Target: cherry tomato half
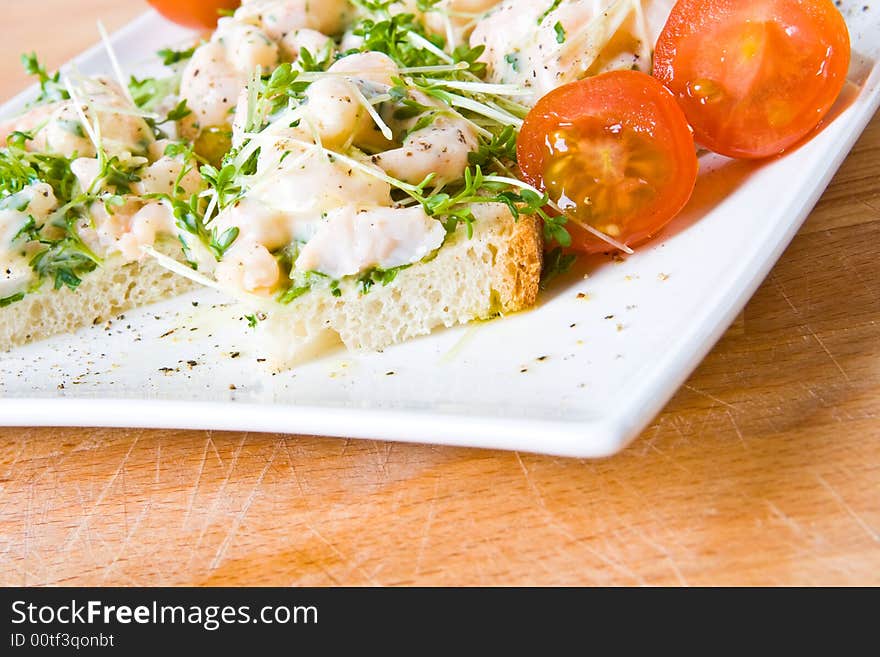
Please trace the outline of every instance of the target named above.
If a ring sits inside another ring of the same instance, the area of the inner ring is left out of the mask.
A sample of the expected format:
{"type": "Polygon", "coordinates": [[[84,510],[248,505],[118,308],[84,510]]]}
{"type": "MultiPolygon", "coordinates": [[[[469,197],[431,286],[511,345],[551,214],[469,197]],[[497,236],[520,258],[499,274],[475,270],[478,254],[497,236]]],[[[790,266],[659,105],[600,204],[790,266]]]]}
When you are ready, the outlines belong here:
{"type": "Polygon", "coordinates": [[[670,92],[649,75],[633,71],[613,71],[566,85],[554,90],[540,100],[526,118],[517,143],[518,160],[524,179],[548,194],[568,215],[574,249],[585,252],[609,251],[609,244],[572,224],[587,224],[629,246],[642,242],[659,232],[687,203],[695,185],[698,167],[692,135],[684,115],[670,92]]]}
{"type": "Polygon", "coordinates": [[[163,16],[176,23],[189,27],[211,29],[216,26],[221,10],[234,10],[241,4],[240,0],[148,0],[163,16]]]}
{"type": "Polygon", "coordinates": [[[849,66],[850,44],[846,24],[831,0],[678,0],[655,46],[654,73],[676,96],[694,130],[696,140],[716,152],[733,157],[758,158],[775,155],[794,145],[814,129],[829,110],[843,87],[849,66]]]}

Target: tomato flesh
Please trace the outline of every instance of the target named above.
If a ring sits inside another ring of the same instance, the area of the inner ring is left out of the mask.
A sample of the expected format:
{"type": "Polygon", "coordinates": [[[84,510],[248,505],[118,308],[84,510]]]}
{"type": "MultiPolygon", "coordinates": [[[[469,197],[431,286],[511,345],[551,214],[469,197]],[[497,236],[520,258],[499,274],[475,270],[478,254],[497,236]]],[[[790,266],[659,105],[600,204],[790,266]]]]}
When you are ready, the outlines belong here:
{"type": "Polygon", "coordinates": [[[648,75],[632,71],[615,71],[563,86],[541,99],[526,119],[517,144],[518,158],[523,177],[531,184],[546,192],[570,220],[569,229],[576,251],[598,252],[611,250],[609,244],[577,226],[589,226],[628,246],[643,242],[661,230],[684,206],[692,193],[697,173],[697,161],[690,131],[683,114],[668,91],[648,75]]]}
{"type": "Polygon", "coordinates": [[[850,59],[849,35],[843,18],[830,0],[678,0],[655,48],[654,73],[676,96],[693,128],[697,141],[720,154],[743,158],[760,158],[779,154],[800,141],[817,126],[833,105],[845,81],[850,59]]]}
{"type": "Polygon", "coordinates": [[[241,4],[241,0],[148,0],[162,15],[174,22],[187,27],[198,29],[213,29],[217,24],[221,10],[233,11],[241,4]]]}

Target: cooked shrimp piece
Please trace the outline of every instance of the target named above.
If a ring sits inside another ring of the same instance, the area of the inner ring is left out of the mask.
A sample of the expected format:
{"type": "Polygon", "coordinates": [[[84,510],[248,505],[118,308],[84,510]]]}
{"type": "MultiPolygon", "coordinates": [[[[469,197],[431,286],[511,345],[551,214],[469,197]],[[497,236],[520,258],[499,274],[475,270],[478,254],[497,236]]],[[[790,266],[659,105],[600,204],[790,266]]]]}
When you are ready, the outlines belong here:
{"type": "Polygon", "coordinates": [[[153,202],[145,205],[136,212],[129,220],[127,230],[118,237],[116,247],[125,260],[132,261],[145,258],[142,246],[153,246],[160,234],[173,235],[174,225],[173,213],[166,203],[153,202]]]}
{"type": "Polygon", "coordinates": [[[197,48],[183,72],[181,82],[181,97],[185,99],[193,113],[184,131],[190,137],[201,128],[227,125],[230,121],[230,114],[257,65],[268,71],[278,62],[279,52],[278,46],[264,33],[252,25],[237,22],[229,18],[220,19],[218,28],[211,41],[197,48]]]}
{"type": "Polygon", "coordinates": [[[399,73],[398,67],[391,59],[382,53],[371,52],[344,57],[332,65],[325,76],[312,83],[306,92],[306,101],[303,106],[303,116],[308,126],[314,130],[325,147],[332,149],[344,148],[351,144],[372,150],[383,150],[393,146],[393,142],[385,138],[365,105],[372,96],[387,92],[393,77],[399,73]]]}
{"type": "Polygon", "coordinates": [[[97,157],[83,157],[75,159],[71,162],[70,167],[71,171],[78,180],[80,187],[83,192],[90,190],[101,171],[101,164],[97,157]]]}
{"type": "Polygon", "coordinates": [[[279,47],[264,31],[250,24],[238,22],[232,18],[226,17],[220,19],[212,40],[220,43],[226,48],[229,61],[240,73],[249,74],[259,66],[266,70],[277,64],[279,56],[279,47]]]}
{"type": "MultiPolygon", "coordinates": [[[[427,11],[422,14],[425,25],[434,34],[448,38],[450,29],[456,45],[465,40],[481,17],[494,6],[499,4],[500,0],[441,0],[432,11],[427,11]]],[[[416,0],[406,0],[407,10],[419,13],[416,0]]],[[[552,0],[547,0],[545,4],[549,5],[552,0]]]]}
{"type": "Polygon", "coordinates": [[[352,7],[348,0],[245,0],[233,17],[239,21],[257,24],[274,40],[281,41],[285,36],[298,29],[307,28],[329,35],[340,33],[352,14],[352,7]]]}
{"type": "Polygon", "coordinates": [[[119,250],[119,240],[130,231],[132,217],[143,207],[143,202],[133,197],[128,197],[123,205],[108,207],[101,201],[94,201],[89,208],[90,218],[85,218],[78,226],[77,232],[84,241],[95,253],[102,254],[119,250]]]}
{"type": "Polygon", "coordinates": [[[280,281],[281,273],[277,260],[264,246],[253,241],[237,241],[224,256],[222,261],[217,264],[215,271],[216,280],[225,287],[263,296],[270,296],[280,281]]]}
{"type": "Polygon", "coordinates": [[[304,118],[318,134],[324,146],[331,149],[343,148],[353,140],[355,134],[369,127],[372,120],[358,95],[354,82],[344,77],[327,77],[319,78],[306,91],[306,103],[303,107],[304,118]]]}
{"type": "Polygon", "coordinates": [[[199,47],[195,52],[183,72],[181,82],[181,97],[185,99],[192,112],[192,118],[195,123],[195,128],[222,125],[228,122],[230,110],[247,81],[244,75],[235,68],[228,59],[226,50],[221,43],[210,42],[199,47]]]}
{"type": "Polygon", "coordinates": [[[132,185],[133,191],[139,195],[156,194],[162,194],[175,195],[175,182],[180,178],[179,185],[182,189],[182,195],[188,197],[202,189],[202,179],[196,167],[191,165],[184,174],[185,163],[179,158],[164,156],[153,163],[145,167],[140,176],[141,180],[132,185]]]}
{"type": "Polygon", "coordinates": [[[239,228],[239,234],[235,244],[250,242],[260,244],[271,250],[279,249],[291,241],[290,227],[281,212],[257,200],[245,198],[223,210],[212,223],[220,235],[230,228],[235,227],[239,228]]]}
{"type": "Polygon", "coordinates": [[[307,28],[303,28],[291,32],[284,36],[279,43],[282,54],[288,59],[295,62],[299,59],[301,51],[306,50],[313,56],[320,60],[327,56],[331,56],[336,52],[335,43],[331,38],[320,32],[307,28]]]}
{"type": "Polygon", "coordinates": [[[34,139],[25,143],[28,150],[40,151],[45,150],[45,137],[40,129],[48,122],[51,116],[66,101],[59,101],[34,107],[20,115],[0,122],[0,147],[6,146],[8,137],[14,132],[28,132],[34,135],[34,139]]]}
{"type": "Polygon", "coordinates": [[[117,83],[101,77],[84,80],[78,84],[77,99],[81,104],[78,109],[73,100],[64,101],[58,104],[39,133],[44,141],[44,150],[68,156],[94,157],[97,153],[95,145],[82,120],[84,115],[89,128],[95,132],[104,151],[113,157],[127,154],[146,155],[155,139],[152,131],[143,118],[138,115],[131,102],[117,83]]]}
{"type": "Polygon", "coordinates": [[[330,211],[325,222],[314,236],[303,248],[295,262],[298,271],[319,271],[334,278],[352,275],[374,266],[388,269],[416,261],[426,256],[441,245],[445,236],[445,229],[440,222],[427,216],[422,207],[400,208],[379,207],[369,208],[358,208],[354,203],[330,211]]]}
{"type": "Polygon", "coordinates": [[[396,63],[389,57],[383,53],[372,51],[368,52],[352,54],[342,58],[335,62],[327,71],[332,74],[348,74],[352,79],[371,82],[378,85],[389,87],[393,85],[393,78],[400,75],[400,71],[396,63]]]}
{"type": "Polygon", "coordinates": [[[479,142],[476,133],[471,125],[461,118],[439,115],[432,124],[407,136],[402,147],[373,156],[372,161],[390,175],[410,184],[419,184],[430,174],[435,174],[434,183],[441,184],[460,179],[468,165],[468,154],[478,149],[479,142]]]}
{"type": "Polygon", "coordinates": [[[583,77],[614,69],[650,68],[650,51],[673,5],[673,0],[652,0],[645,12],[642,8],[643,0],[574,0],[564,3],[550,3],[545,0],[504,0],[477,23],[469,39],[471,47],[484,46],[485,50],[480,59],[487,64],[488,78],[491,82],[519,84],[532,91],[531,96],[523,98],[523,102],[533,102],[555,88],[583,77]]]}
{"type": "Polygon", "coordinates": [[[47,217],[53,211],[58,208],[58,201],[54,193],[52,186],[44,182],[37,182],[26,186],[22,191],[26,193],[29,197],[29,201],[27,207],[27,213],[36,217],[43,218],[47,217]]]}

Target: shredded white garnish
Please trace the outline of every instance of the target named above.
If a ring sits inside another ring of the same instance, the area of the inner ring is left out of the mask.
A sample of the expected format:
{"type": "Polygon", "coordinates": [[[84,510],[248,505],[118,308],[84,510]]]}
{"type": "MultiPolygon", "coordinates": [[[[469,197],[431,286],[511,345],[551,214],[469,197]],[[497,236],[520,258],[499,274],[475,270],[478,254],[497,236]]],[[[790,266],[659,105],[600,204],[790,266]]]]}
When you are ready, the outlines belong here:
{"type": "Polygon", "coordinates": [[[532,94],[530,91],[518,85],[512,84],[500,84],[477,82],[438,79],[434,78],[427,78],[426,81],[437,86],[442,86],[448,88],[477,93],[483,93],[492,95],[507,96],[526,96],[532,94]]]}
{"type": "MultiPolygon", "coordinates": [[[[581,72],[586,71],[595,60],[603,48],[598,44],[606,44],[620,28],[633,8],[631,0],[617,0],[613,4],[603,11],[599,10],[591,20],[571,35],[567,36],[565,43],[555,52],[551,52],[546,59],[550,60],[557,56],[563,56],[576,49],[588,55],[578,62],[581,72]]],[[[575,70],[568,72],[576,76],[580,73],[575,70]]],[[[570,75],[565,79],[571,79],[570,75]]]]}
{"type": "Polygon", "coordinates": [[[157,121],[165,118],[157,114],[148,112],[142,110],[108,106],[97,103],[92,103],[91,108],[102,113],[122,115],[155,120],[157,121]]]}
{"type": "Polygon", "coordinates": [[[632,0],[634,10],[636,15],[635,26],[638,31],[639,49],[639,67],[642,71],[650,74],[652,66],[650,44],[651,40],[648,34],[648,28],[647,19],[642,4],[642,0],[632,0]]]}
{"type": "MultiPolygon", "coordinates": [[[[614,247],[623,251],[628,254],[633,254],[634,252],[631,248],[589,225],[574,221],[570,219],[570,215],[560,208],[557,203],[550,199],[548,205],[552,208],[603,241],[614,247]]],[[[489,175],[484,177],[485,181],[511,185],[522,189],[531,191],[543,197],[543,193],[531,185],[518,179],[510,177],[496,176],[489,175]]]]}
{"type": "MultiPolygon", "coordinates": [[[[333,150],[325,148],[322,144],[310,143],[293,137],[285,136],[276,139],[306,148],[310,148],[318,150],[328,157],[332,157],[362,172],[387,183],[392,186],[407,192],[419,194],[420,190],[417,186],[411,185],[390,176],[380,169],[371,167],[360,161],[333,150]]],[[[246,135],[255,141],[265,137],[262,132],[246,135]]]]}
{"type": "Polygon", "coordinates": [[[519,129],[523,126],[523,120],[513,115],[498,109],[493,108],[487,105],[456,94],[448,94],[451,101],[454,106],[460,107],[494,120],[505,125],[511,125],[519,129]]]}
{"type": "Polygon", "coordinates": [[[141,250],[151,257],[162,267],[206,287],[226,292],[224,288],[215,281],[197,272],[191,268],[166,255],[161,253],[151,246],[147,245],[142,245],[141,250]]]}
{"type": "Polygon", "coordinates": [[[100,128],[100,124],[96,121],[96,127],[93,127],[88,120],[83,110],[83,105],[89,106],[87,102],[80,99],[68,76],[64,76],[64,85],[73,103],[76,112],[83,128],[89,137],[99,154],[102,150],[102,143],[99,134],[100,128]]]}
{"type": "Polygon", "coordinates": [[[459,63],[448,65],[422,66],[418,67],[406,67],[399,69],[399,72],[403,74],[419,74],[442,73],[448,73],[466,70],[471,66],[466,62],[459,62],[459,63]]]}
{"type": "Polygon", "coordinates": [[[353,80],[349,79],[348,82],[357,100],[366,110],[387,141],[393,140],[393,133],[390,127],[384,121],[375,109],[373,105],[364,95],[358,86],[353,80]]]}
{"type": "Polygon", "coordinates": [[[136,108],[136,105],[132,96],[115,52],[110,40],[109,36],[102,21],[98,20],[97,25],[104,46],[106,50],[113,70],[119,84],[126,98],[128,99],[132,106],[136,108]]]}
{"type": "Polygon", "coordinates": [[[423,37],[413,32],[408,32],[407,37],[411,44],[417,47],[428,51],[450,64],[454,64],[454,59],[448,54],[423,37]]]}

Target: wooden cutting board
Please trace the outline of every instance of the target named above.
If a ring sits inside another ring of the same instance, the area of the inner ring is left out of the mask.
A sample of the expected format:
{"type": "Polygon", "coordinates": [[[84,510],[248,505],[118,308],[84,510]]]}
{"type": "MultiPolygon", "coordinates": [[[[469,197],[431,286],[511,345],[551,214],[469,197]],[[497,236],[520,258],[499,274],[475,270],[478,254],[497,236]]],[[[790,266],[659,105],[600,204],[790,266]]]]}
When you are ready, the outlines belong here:
{"type": "MultiPolygon", "coordinates": [[[[799,235],[733,327],[649,429],[625,452],[608,460],[592,462],[507,453],[297,436],[205,432],[59,429],[0,429],[0,585],[138,584],[142,585],[227,584],[880,584],[880,140],[880,118],[875,118],[799,235]]],[[[17,28],[5,31],[0,62],[0,97],[7,97],[26,84],[14,60],[20,51],[37,49],[53,67],[96,40],[94,20],[100,16],[111,31],[142,9],[137,2],[81,0],[73,13],[62,0],[43,0],[38,16],[30,3],[0,0],[4,20],[17,28]],[[64,30],[45,31],[46,15],[63,20],[64,30]]]]}

